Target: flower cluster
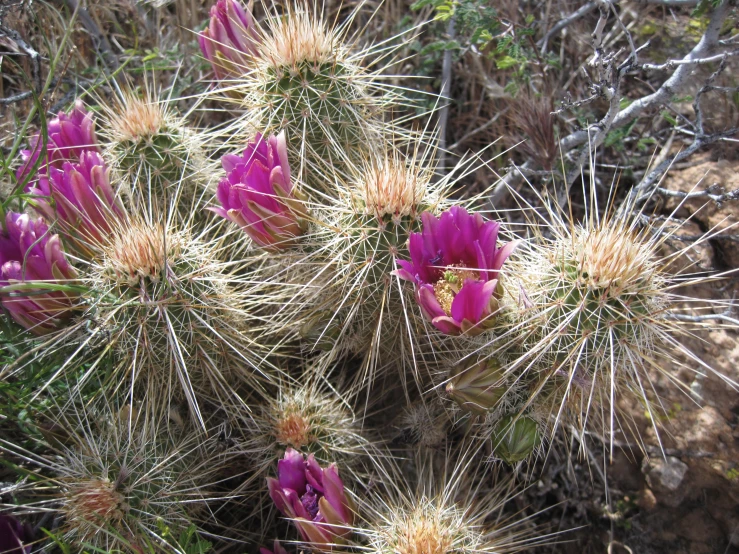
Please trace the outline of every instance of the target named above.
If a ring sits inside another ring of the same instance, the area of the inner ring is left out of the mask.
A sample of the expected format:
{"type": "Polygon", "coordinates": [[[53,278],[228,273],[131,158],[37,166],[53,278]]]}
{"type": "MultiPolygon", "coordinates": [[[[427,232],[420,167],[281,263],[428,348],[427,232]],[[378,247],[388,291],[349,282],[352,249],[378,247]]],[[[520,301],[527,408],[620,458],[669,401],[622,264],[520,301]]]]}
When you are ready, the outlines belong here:
{"type": "Polygon", "coordinates": [[[302,204],[293,193],[284,132],[264,140],[261,134],[257,135],[255,141],[249,144],[241,156],[230,154],[222,157],[222,164],[228,175],[218,184],[217,197],[222,207],[209,208],[216,213],[238,224],[258,245],[266,249],[275,250],[289,246],[306,230],[307,214],[302,204]]]}
{"type": "Polygon", "coordinates": [[[400,267],[394,274],[415,284],[417,299],[424,314],[438,330],[450,335],[468,334],[473,335],[483,332],[494,323],[493,317],[498,309],[499,285],[499,271],[516,246],[517,242],[510,242],[501,247],[497,246],[500,223],[492,221],[485,221],[479,213],[470,214],[464,208],[456,206],[446,211],[438,218],[428,212],[422,214],[423,229],[421,233],[413,233],[409,240],[410,261],[398,260],[400,267]]]}
{"type": "MultiPolygon", "coordinates": [[[[38,171],[38,175],[46,175],[48,166],[60,169],[65,161],[76,160],[86,151],[100,152],[96,136],[92,114],[86,110],[81,100],[78,99],[69,115],[61,111],[57,117],[50,120],[47,125],[47,137],[46,152],[38,171]]],[[[23,164],[16,174],[20,180],[29,174],[41,155],[43,147],[43,141],[41,135],[35,135],[31,140],[29,149],[21,151],[23,164]]]]}
{"type": "Polygon", "coordinates": [[[110,232],[112,222],[123,218],[124,212],[110,184],[109,177],[110,172],[101,155],[94,151],[83,151],[77,163],[67,161],[63,163],[61,169],[50,167],[48,177],[40,176],[35,186],[29,188],[27,191],[37,196],[33,206],[49,220],[58,219],[67,231],[74,231],[84,240],[102,241],[104,236],[110,232]]]}
{"type": "MultiPolygon", "coordinates": [[[[101,241],[110,230],[112,221],[122,219],[124,212],[110,184],[109,171],[100,153],[95,133],[92,115],[78,100],[70,114],[60,113],[48,123],[47,130],[48,138],[45,159],[47,163],[42,163],[36,175],[26,184],[26,192],[33,196],[32,204],[48,221],[59,221],[65,234],[87,241],[92,240],[101,241]]],[[[42,138],[38,135],[31,140],[31,149],[22,152],[24,164],[19,171],[19,176],[23,176],[30,171],[41,153],[42,138]]]]}
{"type": "Polygon", "coordinates": [[[67,260],[58,235],[52,235],[43,219],[32,220],[29,215],[9,212],[6,218],[6,234],[0,237],[0,285],[7,287],[2,299],[2,303],[14,320],[25,328],[38,335],[47,333],[55,329],[62,320],[68,316],[73,305],[73,299],[61,290],[49,290],[48,285],[71,280],[76,277],[76,272],[67,260]]]}
{"type": "Polygon", "coordinates": [[[206,59],[210,62],[217,79],[221,81],[240,77],[248,70],[251,61],[257,54],[258,39],[255,28],[255,24],[250,9],[236,0],[219,0],[211,8],[209,25],[198,37],[201,50],[206,59]]]}
{"type": "Polygon", "coordinates": [[[340,478],[335,464],[330,464],[327,469],[322,469],[311,453],[306,460],[303,455],[292,448],[288,448],[283,459],[278,462],[278,479],[267,478],[270,496],[281,513],[293,520],[303,540],[315,547],[328,548],[350,535],[354,516],[353,509],[340,478]]]}

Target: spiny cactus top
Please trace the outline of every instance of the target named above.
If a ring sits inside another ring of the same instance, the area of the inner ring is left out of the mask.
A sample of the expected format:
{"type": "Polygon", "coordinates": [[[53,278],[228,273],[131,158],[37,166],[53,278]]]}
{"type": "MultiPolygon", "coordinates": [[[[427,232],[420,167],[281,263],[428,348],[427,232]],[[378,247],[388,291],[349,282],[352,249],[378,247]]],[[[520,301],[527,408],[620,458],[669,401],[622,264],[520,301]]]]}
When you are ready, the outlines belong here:
{"type": "Polygon", "coordinates": [[[353,520],[353,511],[335,464],[329,465],[326,469],[322,469],[311,453],[305,460],[303,455],[291,448],[287,448],[283,459],[278,462],[278,479],[268,478],[269,493],[277,508],[286,516],[292,518],[303,539],[316,547],[333,544],[350,533],[353,520]]]}
{"type": "MultiPolygon", "coordinates": [[[[4,286],[29,282],[59,283],[76,277],[76,272],[67,260],[58,235],[52,235],[43,219],[32,220],[29,215],[9,212],[6,217],[6,235],[0,237],[0,285],[4,286]]],[[[3,296],[2,303],[16,322],[38,335],[52,331],[68,313],[73,301],[63,292],[59,291],[40,292],[45,286],[39,283],[39,290],[27,291],[15,291],[3,296]]]]}
{"type": "Polygon", "coordinates": [[[255,24],[250,9],[235,0],[218,0],[216,4],[211,8],[209,25],[198,37],[201,50],[212,66],[217,80],[224,80],[237,78],[243,75],[249,66],[250,61],[257,53],[258,38],[255,29],[255,24]]]}
{"type": "Polygon", "coordinates": [[[222,164],[227,173],[227,177],[220,181],[216,196],[223,207],[209,208],[221,216],[238,224],[258,245],[270,250],[281,249],[291,245],[295,238],[301,235],[305,228],[307,215],[302,205],[293,195],[285,136],[283,132],[265,140],[260,133],[247,147],[242,156],[229,154],[222,158],[222,164]]]}
{"type": "MultiPolygon", "coordinates": [[[[94,121],[91,113],[86,110],[81,100],[78,99],[72,111],[68,114],[61,112],[47,123],[47,134],[48,138],[45,156],[45,162],[40,165],[39,174],[45,174],[48,166],[61,168],[63,161],[75,161],[86,151],[100,152],[95,132],[94,121]]],[[[41,136],[37,134],[31,140],[29,149],[21,151],[23,164],[18,171],[17,175],[19,179],[25,177],[42,153],[41,150],[43,143],[41,136]]]]}
{"type": "Polygon", "coordinates": [[[497,293],[499,271],[516,246],[516,241],[497,248],[497,240],[500,226],[498,222],[484,220],[480,213],[469,214],[463,207],[455,206],[442,213],[439,219],[427,211],[422,214],[423,229],[421,233],[413,233],[409,240],[410,261],[397,261],[402,268],[393,273],[401,278],[415,283],[418,302],[425,316],[443,333],[457,335],[462,333],[479,334],[492,324],[492,316],[498,308],[497,293]]]}

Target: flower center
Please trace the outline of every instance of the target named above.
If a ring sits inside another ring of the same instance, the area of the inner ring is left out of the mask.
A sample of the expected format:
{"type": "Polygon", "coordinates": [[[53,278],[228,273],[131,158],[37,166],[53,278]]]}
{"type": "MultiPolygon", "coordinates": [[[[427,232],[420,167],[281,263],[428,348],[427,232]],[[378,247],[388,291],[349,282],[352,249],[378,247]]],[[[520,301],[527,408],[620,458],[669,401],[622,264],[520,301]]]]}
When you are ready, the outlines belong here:
{"type": "Polygon", "coordinates": [[[461,289],[465,281],[469,279],[479,280],[479,272],[471,270],[463,266],[460,267],[450,267],[444,271],[441,277],[433,286],[435,296],[441,307],[447,315],[451,315],[451,306],[456,295],[461,289]]]}
{"type": "Polygon", "coordinates": [[[318,502],[320,498],[311,485],[307,485],[307,489],[301,498],[301,501],[306,510],[314,521],[319,511],[319,506],[318,502]]]}

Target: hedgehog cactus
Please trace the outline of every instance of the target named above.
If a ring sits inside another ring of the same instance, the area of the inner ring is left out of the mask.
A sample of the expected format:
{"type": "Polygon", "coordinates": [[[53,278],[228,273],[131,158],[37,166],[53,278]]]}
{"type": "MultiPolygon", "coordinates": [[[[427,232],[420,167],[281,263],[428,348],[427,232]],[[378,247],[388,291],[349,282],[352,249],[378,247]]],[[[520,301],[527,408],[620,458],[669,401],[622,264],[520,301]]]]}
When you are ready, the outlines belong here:
{"type": "Polygon", "coordinates": [[[292,140],[291,154],[305,162],[309,173],[308,182],[315,198],[336,198],[337,194],[329,175],[346,170],[346,163],[360,159],[368,150],[368,145],[376,143],[381,135],[379,115],[390,102],[391,93],[375,96],[370,94],[376,75],[361,67],[361,60],[367,53],[354,53],[345,42],[346,26],[330,29],[318,10],[287,4],[284,14],[269,14],[261,28],[256,32],[249,10],[233,1],[221,1],[213,9],[209,26],[200,36],[201,49],[212,64],[220,83],[220,90],[246,110],[243,121],[237,124],[236,132],[256,130],[273,133],[285,130],[292,140]]]}
{"type": "Polygon", "coordinates": [[[183,217],[188,217],[193,198],[198,195],[198,187],[204,185],[207,180],[205,173],[203,148],[198,137],[175,112],[167,100],[157,100],[148,89],[142,97],[132,92],[124,92],[120,100],[113,105],[104,107],[105,124],[100,133],[107,139],[106,156],[118,178],[124,178],[130,189],[131,199],[148,207],[153,201],[161,213],[172,209],[182,211],[183,217]]]}
{"type": "Polygon", "coordinates": [[[166,399],[159,408],[174,400],[187,400],[193,417],[202,422],[200,408],[203,396],[232,397],[234,375],[241,375],[248,379],[256,366],[257,347],[251,344],[249,322],[249,300],[230,275],[227,265],[219,260],[218,253],[222,247],[219,241],[193,236],[192,230],[175,224],[165,225],[130,216],[126,224],[116,227],[99,249],[100,254],[87,270],[86,283],[98,298],[95,304],[98,317],[109,327],[111,344],[117,354],[122,371],[130,376],[131,388],[166,399]]]}
{"type": "Polygon", "coordinates": [[[377,375],[376,369],[390,361],[413,364],[411,359],[396,360],[398,350],[409,353],[414,349],[406,343],[415,336],[416,321],[413,314],[395,308],[413,300],[403,298],[404,292],[392,274],[397,268],[409,237],[415,231],[420,229],[420,215],[426,210],[438,210],[443,203],[446,192],[445,182],[431,184],[429,173],[418,158],[405,159],[396,152],[386,151],[374,154],[361,165],[351,164],[352,177],[341,184],[347,200],[343,208],[337,206],[324,210],[317,210],[316,217],[321,219],[317,230],[306,241],[312,250],[299,262],[306,270],[296,272],[303,283],[321,283],[312,297],[306,296],[302,303],[284,312],[285,324],[301,323],[300,332],[309,348],[328,349],[336,356],[348,352],[364,356],[363,370],[358,376],[364,386],[370,384],[377,375]],[[407,330],[408,325],[414,328],[412,334],[407,330]]]}
{"type": "MultiPolygon", "coordinates": [[[[60,539],[82,550],[92,548],[107,552],[141,553],[150,546],[154,537],[159,537],[159,522],[166,521],[166,525],[176,531],[187,529],[191,522],[207,515],[208,498],[213,495],[208,489],[218,468],[215,455],[205,456],[207,448],[199,449],[213,443],[193,434],[186,434],[181,438],[170,437],[161,427],[139,418],[120,417],[123,412],[111,413],[107,407],[94,415],[102,419],[92,420],[93,413],[83,412],[84,421],[73,421],[63,417],[55,424],[68,434],[68,439],[39,456],[34,456],[31,462],[47,469],[52,475],[45,480],[31,482],[24,486],[30,492],[47,498],[25,506],[24,513],[54,510],[60,517],[57,532],[60,539]]],[[[0,451],[9,454],[18,454],[13,446],[0,439],[0,451]]],[[[164,551],[176,550],[158,538],[164,551]]]]}
{"type": "Polygon", "coordinates": [[[280,380],[275,394],[266,398],[264,404],[248,412],[241,410],[236,426],[242,431],[237,440],[238,449],[246,453],[257,468],[255,472],[258,476],[271,469],[287,448],[293,448],[314,455],[320,463],[342,462],[351,466],[360,454],[373,450],[373,444],[365,438],[362,428],[362,419],[355,416],[349,407],[346,395],[334,390],[321,374],[323,370],[318,364],[309,366],[296,380],[280,380]]]}

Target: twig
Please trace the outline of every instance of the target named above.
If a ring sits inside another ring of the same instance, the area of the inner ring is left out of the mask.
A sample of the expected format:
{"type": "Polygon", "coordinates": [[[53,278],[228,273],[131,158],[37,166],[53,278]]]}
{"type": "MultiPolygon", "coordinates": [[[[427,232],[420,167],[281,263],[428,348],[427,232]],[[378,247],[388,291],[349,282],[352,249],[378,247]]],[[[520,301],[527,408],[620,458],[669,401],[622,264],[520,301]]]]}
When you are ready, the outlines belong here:
{"type": "Polygon", "coordinates": [[[730,51],[703,58],[675,60],[670,60],[662,64],[642,64],[641,68],[648,71],[667,70],[671,70],[680,65],[691,64],[695,65],[713,63],[713,62],[722,61],[728,57],[731,57],[739,55],[739,50],[735,51],[730,51]]]}
{"type": "Polygon", "coordinates": [[[707,198],[720,205],[722,203],[733,200],[739,200],[739,189],[731,191],[727,193],[719,194],[714,194],[709,190],[686,192],[669,190],[659,187],[656,188],[656,192],[663,196],[675,197],[684,199],[701,198],[707,198]]]}
{"type": "Polygon", "coordinates": [[[723,312],[718,314],[706,314],[698,315],[676,314],[672,313],[666,315],[671,319],[683,321],[698,322],[709,321],[714,320],[725,321],[734,325],[739,325],[739,319],[731,316],[733,312],[731,305],[728,309],[723,312]]]}
{"type": "Polygon", "coordinates": [[[27,91],[5,98],[0,98],[0,105],[9,105],[13,103],[21,101],[31,97],[34,93],[31,91],[27,91]]]}
{"type": "Polygon", "coordinates": [[[638,0],[638,2],[642,4],[655,5],[671,6],[680,7],[691,7],[699,4],[700,0],[638,0]]]}
{"type": "Polygon", "coordinates": [[[18,32],[5,26],[4,24],[0,23],[0,33],[9,38],[27,55],[29,56],[31,60],[33,81],[36,93],[40,92],[42,87],[40,67],[41,58],[39,53],[34,48],[24,41],[18,32]]]}
{"type": "MultiPolygon", "coordinates": [[[[648,173],[629,194],[638,201],[648,199],[652,193],[651,188],[673,164],[687,157],[699,149],[715,142],[731,137],[739,132],[737,127],[710,134],[705,134],[703,113],[701,101],[703,95],[710,90],[713,83],[727,66],[725,56],[716,70],[706,81],[696,95],[693,104],[693,110],[697,117],[693,126],[695,130],[693,143],[686,149],[680,152],[670,160],[663,160],[655,169],[648,173]]],[[[707,190],[698,196],[711,196],[707,190]]],[[[733,193],[729,193],[728,199],[734,199],[733,193]]]]}
{"type": "MultiPolygon", "coordinates": [[[[679,93],[683,88],[689,84],[689,77],[692,71],[692,64],[680,64],[675,71],[654,93],[636,100],[624,109],[619,111],[610,123],[610,129],[618,128],[627,124],[637,117],[644,111],[654,106],[667,102],[674,95],[679,93]]],[[[704,58],[711,54],[713,49],[717,46],[719,33],[727,16],[729,7],[729,0],[724,0],[713,12],[706,30],[700,41],[682,60],[688,60],[704,58]]],[[[562,151],[567,152],[588,142],[591,136],[588,130],[579,130],[561,139],[562,151]]]]}
{"type": "Polygon", "coordinates": [[[549,41],[552,36],[558,33],[563,29],[592,11],[597,7],[597,3],[594,0],[584,5],[568,16],[562,19],[556,24],[545,34],[543,38],[539,40],[537,44],[540,48],[541,53],[545,52],[549,41]]]}

